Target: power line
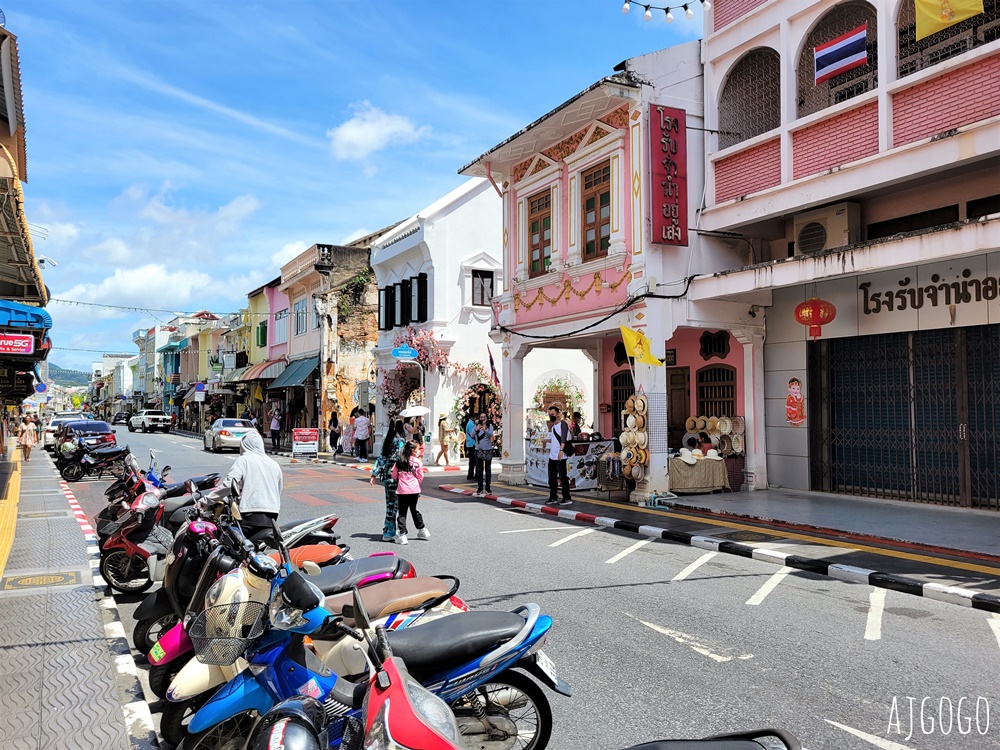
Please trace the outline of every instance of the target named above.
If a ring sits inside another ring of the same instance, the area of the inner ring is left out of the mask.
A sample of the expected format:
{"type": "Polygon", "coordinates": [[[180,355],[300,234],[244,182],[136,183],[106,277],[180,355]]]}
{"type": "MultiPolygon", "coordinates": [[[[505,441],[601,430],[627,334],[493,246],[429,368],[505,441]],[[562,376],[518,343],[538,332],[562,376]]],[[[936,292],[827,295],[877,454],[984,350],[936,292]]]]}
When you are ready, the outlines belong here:
{"type": "Polygon", "coordinates": [[[275,312],[260,313],[247,310],[226,312],[213,312],[202,308],[193,312],[140,307],[115,305],[57,298],[51,298],[49,303],[58,303],[73,306],[79,306],[140,313],[147,314],[155,318],[154,313],[167,314],[177,317],[193,317],[211,315],[221,319],[235,315],[253,317],[277,318],[291,317],[292,311],[288,308],[275,312]]]}

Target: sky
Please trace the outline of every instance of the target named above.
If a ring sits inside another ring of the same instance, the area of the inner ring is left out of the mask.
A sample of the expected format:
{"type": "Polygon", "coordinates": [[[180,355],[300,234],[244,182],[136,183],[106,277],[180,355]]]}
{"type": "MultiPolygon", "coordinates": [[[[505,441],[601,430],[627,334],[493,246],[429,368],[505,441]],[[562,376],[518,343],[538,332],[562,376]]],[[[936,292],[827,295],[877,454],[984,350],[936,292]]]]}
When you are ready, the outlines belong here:
{"type": "Polygon", "coordinates": [[[144,308],[148,313],[51,302],[53,350],[49,360],[62,367],[87,371],[103,352],[135,353],[131,331],[169,321],[172,311],[232,312],[246,305],[246,293],[280,275],[280,266],[314,243],[342,244],[412,215],[464,182],[456,170],[612,71],[622,60],[703,36],[701,7],[693,3],[694,19],[665,24],[661,11],[647,24],[639,4],[624,16],[620,0],[388,0],[377,2],[331,0],[0,0],[8,29],[18,37],[27,144],[26,216],[32,227],[36,255],[51,258],[42,275],[55,300],[144,308]]]}

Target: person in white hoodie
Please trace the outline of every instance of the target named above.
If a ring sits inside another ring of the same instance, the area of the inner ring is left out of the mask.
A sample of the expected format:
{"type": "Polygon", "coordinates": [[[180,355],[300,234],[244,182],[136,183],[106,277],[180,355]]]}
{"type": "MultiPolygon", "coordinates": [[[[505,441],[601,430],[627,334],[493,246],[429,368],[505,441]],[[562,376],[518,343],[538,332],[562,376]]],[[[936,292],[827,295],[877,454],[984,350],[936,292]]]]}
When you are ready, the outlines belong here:
{"type": "Polygon", "coordinates": [[[241,456],[237,458],[223,482],[238,499],[242,519],[241,524],[247,537],[264,536],[271,531],[271,521],[277,519],[280,509],[283,481],[282,470],[276,461],[266,455],[263,439],[256,430],[245,433],[241,441],[241,456]]]}

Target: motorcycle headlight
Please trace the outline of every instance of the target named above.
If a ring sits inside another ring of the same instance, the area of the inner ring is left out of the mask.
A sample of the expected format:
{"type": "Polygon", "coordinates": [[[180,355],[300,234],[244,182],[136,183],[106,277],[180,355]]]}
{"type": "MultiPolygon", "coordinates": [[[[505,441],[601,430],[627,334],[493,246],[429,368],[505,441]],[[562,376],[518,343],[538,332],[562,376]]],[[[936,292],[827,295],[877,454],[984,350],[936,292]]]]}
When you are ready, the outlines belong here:
{"type": "MultiPolygon", "coordinates": [[[[279,582],[272,590],[269,608],[269,616],[271,624],[277,629],[290,630],[306,625],[309,621],[304,617],[305,611],[290,604],[282,597],[282,587],[279,582]]],[[[306,585],[312,589],[322,603],[324,595],[316,586],[306,581],[306,585]]]]}
{"type": "Polygon", "coordinates": [[[430,692],[417,682],[408,678],[406,682],[407,692],[414,710],[426,724],[454,744],[459,744],[459,731],[454,714],[449,706],[439,697],[430,692]]]}
{"type": "Polygon", "coordinates": [[[219,601],[227,582],[226,576],[222,576],[210,586],[205,596],[205,606],[208,607],[215,606],[219,601]]]}

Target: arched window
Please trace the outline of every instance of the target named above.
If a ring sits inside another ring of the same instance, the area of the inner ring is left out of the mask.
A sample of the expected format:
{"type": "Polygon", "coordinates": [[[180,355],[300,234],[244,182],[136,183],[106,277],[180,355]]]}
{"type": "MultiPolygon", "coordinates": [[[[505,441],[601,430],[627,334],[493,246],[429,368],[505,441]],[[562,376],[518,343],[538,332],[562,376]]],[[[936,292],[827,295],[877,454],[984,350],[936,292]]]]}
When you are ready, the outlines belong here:
{"type": "Polygon", "coordinates": [[[808,36],[800,56],[797,75],[798,83],[797,113],[799,117],[811,114],[864,93],[877,87],[877,35],[876,10],[866,2],[851,2],[834,7],[821,19],[808,36]],[[867,60],[862,66],[851,68],[818,83],[816,75],[815,47],[831,42],[863,25],[867,26],[865,44],[867,60]]]}
{"type": "Polygon", "coordinates": [[[622,431],[621,411],[625,409],[627,399],[635,393],[634,385],[631,370],[625,370],[612,375],[611,381],[613,434],[617,435],[622,431]]]}
{"type": "Polygon", "coordinates": [[[780,58],[777,52],[768,48],[759,48],[751,51],[738,61],[730,73],[722,90],[719,105],[719,148],[724,149],[779,127],[781,119],[780,104],[780,58]]]}
{"type": "Polygon", "coordinates": [[[734,367],[726,365],[714,365],[700,368],[696,374],[698,414],[708,416],[725,416],[730,417],[737,416],[736,407],[736,371],[734,367]]]}
{"type": "Polygon", "coordinates": [[[897,21],[898,57],[898,77],[901,78],[978,47],[1000,39],[1000,0],[983,0],[983,12],[916,41],[916,17],[914,0],[903,0],[897,21]]]}

